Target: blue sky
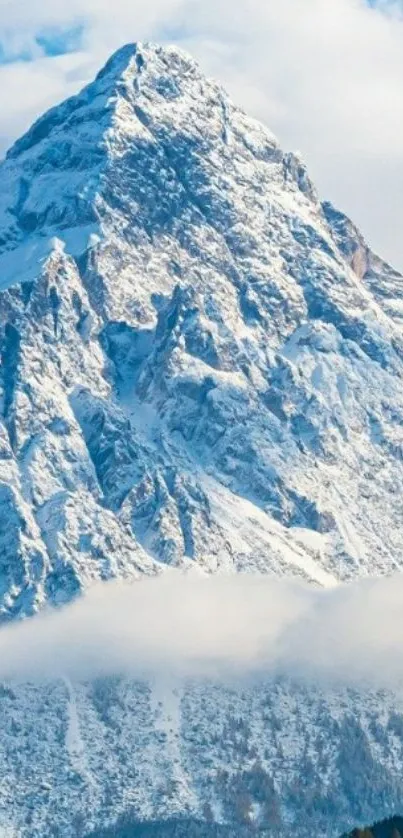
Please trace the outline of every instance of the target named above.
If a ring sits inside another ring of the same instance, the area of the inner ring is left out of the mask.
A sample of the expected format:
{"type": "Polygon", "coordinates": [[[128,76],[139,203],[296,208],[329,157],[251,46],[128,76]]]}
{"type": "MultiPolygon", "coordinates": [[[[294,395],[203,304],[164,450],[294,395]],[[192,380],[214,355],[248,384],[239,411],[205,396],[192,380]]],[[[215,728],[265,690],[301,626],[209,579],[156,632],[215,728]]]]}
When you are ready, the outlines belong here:
{"type": "Polygon", "coordinates": [[[287,148],[300,149],[322,194],[347,211],[361,226],[375,248],[403,269],[403,4],[401,0],[235,0],[113,0],[22,0],[0,0],[0,150],[4,150],[44,109],[76,91],[92,77],[113,50],[129,40],[166,40],[179,42],[199,60],[206,72],[219,78],[226,85],[235,100],[268,125],[287,148]]]}
{"type": "Polygon", "coordinates": [[[0,64],[35,61],[41,55],[49,57],[55,57],[65,55],[82,50],[83,39],[85,36],[85,24],[82,22],[77,22],[67,26],[57,27],[44,27],[33,33],[32,37],[32,41],[25,44],[23,42],[11,52],[7,49],[7,36],[3,37],[3,41],[0,44],[0,64]]]}
{"type": "MultiPolygon", "coordinates": [[[[0,1],[0,64],[18,61],[34,61],[41,55],[52,57],[68,54],[81,50],[92,27],[96,16],[96,3],[89,8],[86,3],[71,4],[64,0],[60,5],[60,14],[50,15],[47,23],[47,13],[39,15],[35,26],[35,13],[27,27],[21,15],[17,15],[17,20],[7,20],[10,7],[6,0],[0,1]]],[[[186,40],[191,30],[193,36],[201,35],[202,31],[189,26],[195,4],[192,0],[172,4],[168,0],[166,4],[167,16],[162,13],[160,27],[154,20],[150,29],[149,38],[156,35],[168,36],[171,41],[186,40]],[[179,7],[181,13],[177,21],[175,12],[179,7]],[[172,6],[172,21],[168,20],[172,6]],[[186,5],[190,11],[186,16],[186,5]]],[[[356,6],[366,6],[373,11],[391,17],[399,17],[403,12],[403,0],[359,0],[356,6]]],[[[124,10],[125,3],[117,3],[111,14],[119,13],[119,6],[124,10]]],[[[164,4],[158,3],[158,8],[164,12],[164,4]]],[[[99,10],[102,14],[102,1],[99,10]]],[[[267,0],[273,4],[273,0],[267,0]]]]}
{"type": "Polygon", "coordinates": [[[65,28],[45,28],[38,32],[35,39],[37,44],[43,51],[45,55],[53,57],[77,51],[81,49],[85,30],[84,23],[76,23],[65,28]]]}

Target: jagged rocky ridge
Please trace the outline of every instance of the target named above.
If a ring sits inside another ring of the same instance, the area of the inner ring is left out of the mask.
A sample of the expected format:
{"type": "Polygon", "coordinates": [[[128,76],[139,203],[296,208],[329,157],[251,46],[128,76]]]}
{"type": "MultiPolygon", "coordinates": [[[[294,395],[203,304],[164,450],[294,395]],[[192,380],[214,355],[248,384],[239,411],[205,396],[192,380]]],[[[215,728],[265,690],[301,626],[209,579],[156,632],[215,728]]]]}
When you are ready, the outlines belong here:
{"type": "MultiPolygon", "coordinates": [[[[49,112],[10,150],[0,169],[0,596],[2,620],[32,615],[46,603],[63,604],[96,581],[196,566],[208,572],[257,570],[276,575],[299,575],[319,585],[401,568],[403,413],[402,277],[372,253],[352,223],[328,203],[321,204],[300,156],[282,151],[272,134],[233,105],[226,93],[177,48],[133,44],[119,51],[85,91],[49,112]]],[[[88,685],[55,684],[49,689],[6,685],[1,699],[5,722],[0,740],[1,824],[23,837],[84,834],[133,810],[139,819],[183,815],[251,826],[271,818],[274,829],[297,820],[301,836],[331,825],[335,836],[350,824],[393,812],[402,796],[402,704],[393,696],[324,693],[281,682],[237,695],[213,685],[134,685],[119,679],[88,685]],[[365,765],[358,792],[350,786],[349,777],[357,761],[365,765]]]]}

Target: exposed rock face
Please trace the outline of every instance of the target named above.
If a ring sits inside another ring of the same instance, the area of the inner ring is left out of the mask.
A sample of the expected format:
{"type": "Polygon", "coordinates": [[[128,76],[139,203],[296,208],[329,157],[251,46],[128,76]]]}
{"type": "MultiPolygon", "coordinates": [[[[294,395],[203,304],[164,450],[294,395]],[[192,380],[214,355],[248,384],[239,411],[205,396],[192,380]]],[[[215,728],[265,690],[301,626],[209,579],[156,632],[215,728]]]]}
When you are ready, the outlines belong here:
{"type": "MultiPolygon", "coordinates": [[[[403,278],[372,253],[352,223],[328,204],[321,204],[300,157],[283,151],[270,133],[234,106],[224,91],[178,49],[133,44],[119,51],[85,91],[46,114],[10,151],[0,170],[0,605],[3,620],[33,614],[46,603],[64,604],[95,581],[197,566],[210,572],[249,570],[301,576],[321,585],[403,567],[401,544],[403,460],[403,278]]],[[[274,829],[305,812],[306,836],[333,818],[335,835],[353,821],[369,820],[401,799],[402,724],[397,699],[385,698],[380,711],[376,697],[345,694],[339,707],[332,693],[321,696],[284,684],[233,696],[213,686],[162,690],[157,702],[154,687],[116,682],[88,686],[54,685],[51,690],[6,688],[2,701],[6,721],[1,740],[3,822],[20,836],[76,835],[133,807],[139,818],[188,814],[252,825],[270,817],[274,829]],[[360,798],[351,789],[351,731],[366,769],[360,798]]]]}

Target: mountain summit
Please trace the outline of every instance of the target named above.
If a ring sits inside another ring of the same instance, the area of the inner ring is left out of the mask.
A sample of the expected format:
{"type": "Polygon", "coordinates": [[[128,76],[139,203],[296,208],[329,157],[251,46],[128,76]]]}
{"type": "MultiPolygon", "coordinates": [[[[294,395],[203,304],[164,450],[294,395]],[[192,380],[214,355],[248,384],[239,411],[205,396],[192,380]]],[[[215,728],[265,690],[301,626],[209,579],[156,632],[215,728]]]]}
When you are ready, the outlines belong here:
{"type": "Polygon", "coordinates": [[[402,480],[402,395],[397,383],[402,373],[402,277],[373,255],[351,223],[329,204],[321,205],[300,157],[282,151],[272,135],[234,106],[220,86],[204,77],[195,62],[176,48],[132,44],[120,50],[82,93],[50,111],[11,149],[0,169],[1,384],[3,393],[0,432],[2,441],[1,528],[3,614],[30,613],[46,601],[67,599],[92,580],[195,561],[210,570],[229,568],[299,574],[323,584],[400,565],[401,502],[395,492],[402,480]]]}
{"type": "MultiPolygon", "coordinates": [[[[0,168],[0,608],[2,620],[31,615],[47,604],[63,604],[95,582],[197,566],[209,572],[252,571],[301,577],[322,585],[401,567],[403,452],[403,278],[372,252],[355,226],[329,203],[322,204],[299,155],[283,152],[273,135],[236,107],[217,83],[204,77],[196,63],[177,48],[137,44],[122,48],[84,91],[48,112],[11,148],[0,168]]],[[[336,744],[321,750],[326,699],[306,696],[294,705],[287,687],[276,685],[267,715],[252,690],[228,719],[236,698],[222,695],[218,720],[229,734],[213,743],[206,727],[192,728],[189,718],[215,703],[210,691],[173,697],[180,731],[168,733],[157,759],[150,743],[162,738],[161,706],[151,703],[148,687],[116,683],[77,688],[55,685],[51,703],[38,687],[6,691],[2,700],[12,728],[24,739],[26,714],[33,724],[29,754],[16,760],[12,735],[1,740],[5,816],[23,837],[43,836],[57,822],[60,836],[84,834],[68,823],[73,811],[88,830],[102,816],[113,820],[131,804],[140,816],[209,812],[215,819],[233,818],[237,776],[255,814],[261,812],[259,795],[281,793],[290,813],[307,803],[304,791],[295,796],[295,772],[277,764],[288,726],[295,725],[296,766],[311,764],[317,799],[330,806],[326,775],[338,763],[332,793],[344,816],[333,815],[336,834],[353,822],[378,816],[371,806],[374,772],[354,802],[346,778],[352,762],[347,743],[353,726],[363,760],[376,747],[386,754],[377,783],[401,796],[400,762],[403,746],[396,729],[362,723],[362,708],[347,697],[332,725],[336,744]],[[224,766],[237,764],[243,739],[245,774],[224,777],[224,766]],[[141,781],[130,772],[133,753],[142,761],[141,781]],[[210,766],[196,764],[195,741],[210,766]],[[33,782],[38,784],[30,806],[26,803],[33,782]],[[311,754],[302,744],[310,729],[311,754]],[[282,744],[272,749],[274,730],[282,744]],[[256,724],[244,721],[256,710],[256,724]]],[[[365,713],[374,714],[374,698],[367,698],[365,713]]]]}

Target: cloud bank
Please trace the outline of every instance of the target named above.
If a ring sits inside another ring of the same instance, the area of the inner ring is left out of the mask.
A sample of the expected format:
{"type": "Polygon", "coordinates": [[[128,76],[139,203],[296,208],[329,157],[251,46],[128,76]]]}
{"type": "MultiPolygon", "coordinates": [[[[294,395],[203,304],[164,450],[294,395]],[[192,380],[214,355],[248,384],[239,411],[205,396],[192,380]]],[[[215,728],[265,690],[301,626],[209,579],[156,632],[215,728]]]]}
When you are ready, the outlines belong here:
{"type": "Polygon", "coordinates": [[[79,89],[94,73],[110,52],[128,40],[150,39],[176,42],[189,49],[199,60],[207,73],[215,75],[227,85],[234,99],[269,125],[286,147],[301,150],[324,197],[331,199],[360,223],[374,248],[403,269],[403,248],[401,232],[403,224],[403,46],[403,7],[400,0],[241,0],[146,0],[115,0],[112,15],[109,1],[101,0],[31,0],[28,6],[23,0],[0,0],[0,42],[6,64],[0,68],[1,145],[6,146],[47,106],[79,89]],[[66,55],[46,56],[43,44],[66,33],[66,42],[73,29],[81,35],[75,49],[66,55]],[[30,62],[20,60],[29,56],[30,62]]]}
{"type": "Polygon", "coordinates": [[[323,683],[398,689],[403,688],[403,576],[362,581],[328,590],[317,589],[294,581],[247,575],[203,577],[195,573],[184,575],[174,571],[157,578],[145,578],[137,582],[103,584],[72,605],[60,611],[48,613],[19,624],[5,627],[0,632],[0,680],[39,681],[60,677],[76,680],[116,674],[138,677],[161,675],[172,677],[211,678],[220,680],[265,678],[280,674],[323,683]]]}

